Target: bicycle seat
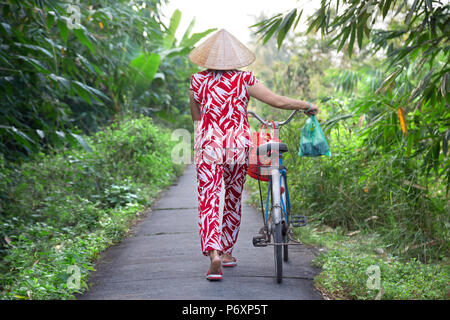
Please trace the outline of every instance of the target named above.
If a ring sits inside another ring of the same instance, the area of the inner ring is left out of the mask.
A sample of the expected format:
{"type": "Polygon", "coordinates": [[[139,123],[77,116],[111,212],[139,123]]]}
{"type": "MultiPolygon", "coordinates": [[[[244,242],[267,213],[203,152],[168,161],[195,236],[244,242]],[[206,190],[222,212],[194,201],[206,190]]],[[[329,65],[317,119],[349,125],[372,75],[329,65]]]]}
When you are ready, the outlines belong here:
{"type": "Polygon", "coordinates": [[[282,142],[278,142],[272,141],[274,142],[268,142],[259,146],[257,149],[257,155],[267,155],[268,152],[273,151],[277,151],[281,153],[289,151],[288,150],[288,148],[286,144],[282,142]]]}

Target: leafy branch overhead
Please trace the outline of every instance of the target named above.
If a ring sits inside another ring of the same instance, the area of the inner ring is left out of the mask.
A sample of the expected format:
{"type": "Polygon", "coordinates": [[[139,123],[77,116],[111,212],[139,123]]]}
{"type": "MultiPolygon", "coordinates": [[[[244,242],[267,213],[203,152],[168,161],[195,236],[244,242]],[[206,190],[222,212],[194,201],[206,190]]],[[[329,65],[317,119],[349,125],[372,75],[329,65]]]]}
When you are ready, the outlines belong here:
{"type": "MultiPolygon", "coordinates": [[[[433,169],[436,177],[445,179],[450,187],[450,173],[447,155],[450,132],[448,125],[450,118],[449,104],[450,92],[449,80],[450,76],[449,60],[450,50],[450,5],[449,1],[425,0],[322,0],[318,9],[306,19],[307,27],[305,34],[320,33],[322,38],[328,39],[328,46],[334,48],[338,52],[346,53],[348,58],[356,57],[351,63],[354,70],[344,70],[337,76],[336,89],[341,90],[356,98],[357,94],[354,90],[359,82],[368,77],[354,76],[363,66],[361,57],[376,54],[384,58],[382,68],[376,70],[377,86],[372,88],[370,95],[353,104],[352,114],[356,117],[365,116],[370,125],[366,130],[366,136],[371,137],[387,150],[391,148],[387,143],[391,134],[385,127],[397,122],[396,133],[400,137],[399,148],[408,156],[421,158],[423,162],[422,169],[428,173],[433,169]],[[385,137],[384,143],[377,140],[380,136],[385,137]]],[[[288,33],[295,31],[303,12],[302,8],[294,8],[289,11],[261,21],[252,26],[264,45],[271,38],[276,37],[279,50],[285,40],[288,33]]],[[[330,120],[332,124],[337,122],[330,120]]]]}

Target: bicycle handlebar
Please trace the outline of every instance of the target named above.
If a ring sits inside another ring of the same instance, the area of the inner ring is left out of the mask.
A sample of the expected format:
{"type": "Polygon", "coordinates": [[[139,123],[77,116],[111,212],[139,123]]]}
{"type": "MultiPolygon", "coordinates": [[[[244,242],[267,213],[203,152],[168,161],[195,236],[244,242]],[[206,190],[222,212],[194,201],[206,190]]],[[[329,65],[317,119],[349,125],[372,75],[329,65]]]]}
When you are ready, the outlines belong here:
{"type": "MultiPolygon", "coordinates": [[[[300,111],[301,110],[294,110],[285,121],[279,122],[274,121],[277,125],[277,127],[283,126],[284,125],[290,122],[296,113],[300,111]]],[[[263,124],[267,124],[267,121],[263,120],[260,116],[253,111],[248,111],[247,113],[252,115],[263,124]]],[[[268,124],[269,126],[273,126],[273,125],[270,121],[268,124]]]]}

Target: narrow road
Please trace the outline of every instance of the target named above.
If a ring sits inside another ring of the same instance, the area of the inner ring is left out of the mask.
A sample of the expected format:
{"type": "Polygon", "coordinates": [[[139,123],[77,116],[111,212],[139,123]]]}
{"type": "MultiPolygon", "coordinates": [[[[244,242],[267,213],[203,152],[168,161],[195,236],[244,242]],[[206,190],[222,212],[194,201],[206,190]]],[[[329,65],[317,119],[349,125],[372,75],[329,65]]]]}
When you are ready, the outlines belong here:
{"type": "Polygon", "coordinates": [[[282,284],[277,284],[274,275],[273,246],[258,248],[252,246],[252,237],[257,234],[262,225],[261,213],[245,203],[248,195],[244,193],[243,210],[241,228],[234,254],[238,260],[238,265],[233,268],[224,268],[224,278],[219,282],[210,282],[205,279],[210,259],[201,255],[197,221],[196,175],[194,165],[188,165],[176,184],[170,187],[154,205],[151,212],[136,227],[134,233],[117,245],[110,248],[104,252],[89,280],[90,290],[85,294],[76,298],[81,299],[161,299],[176,300],[180,299],[223,300],[276,299],[274,300],[322,299],[320,293],[314,288],[313,277],[320,271],[310,265],[314,256],[311,250],[302,246],[290,246],[290,261],[284,264],[283,279],[282,284]]]}

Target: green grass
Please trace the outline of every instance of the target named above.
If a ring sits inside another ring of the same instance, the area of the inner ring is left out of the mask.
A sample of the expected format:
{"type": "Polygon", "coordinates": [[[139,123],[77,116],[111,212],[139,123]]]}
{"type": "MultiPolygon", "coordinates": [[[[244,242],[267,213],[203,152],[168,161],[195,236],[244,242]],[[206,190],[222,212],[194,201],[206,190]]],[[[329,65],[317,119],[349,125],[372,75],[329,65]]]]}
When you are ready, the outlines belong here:
{"type": "Polygon", "coordinates": [[[129,118],[120,121],[91,137],[84,137],[93,152],[80,147],[66,150],[56,150],[50,154],[42,154],[18,167],[7,167],[1,160],[0,221],[2,241],[0,245],[0,299],[73,299],[75,294],[87,290],[87,279],[100,253],[109,246],[121,240],[135,221],[145,214],[145,208],[151,206],[160,191],[170,185],[183,169],[182,165],[173,164],[171,160],[171,149],[176,142],[170,140],[170,131],[155,125],[150,118],[141,117],[136,119],[129,118]],[[79,270],[79,284],[73,281],[79,270]]]}
{"type": "Polygon", "coordinates": [[[306,227],[295,229],[296,238],[306,245],[321,247],[322,251],[313,262],[315,266],[320,267],[322,271],[315,279],[315,286],[328,297],[335,299],[448,299],[448,294],[450,279],[450,266],[446,263],[433,263],[425,264],[414,258],[405,259],[401,257],[391,255],[378,234],[361,233],[351,236],[346,235],[340,227],[335,229],[313,222],[306,227]],[[375,269],[379,269],[379,286],[371,285],[375,275],[375,269]]]}

